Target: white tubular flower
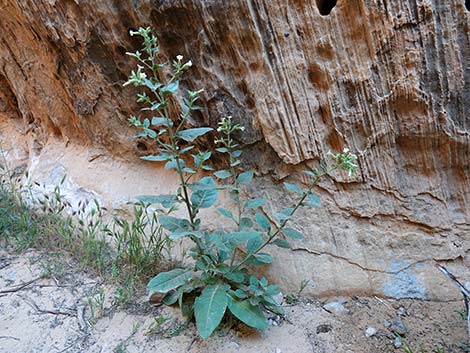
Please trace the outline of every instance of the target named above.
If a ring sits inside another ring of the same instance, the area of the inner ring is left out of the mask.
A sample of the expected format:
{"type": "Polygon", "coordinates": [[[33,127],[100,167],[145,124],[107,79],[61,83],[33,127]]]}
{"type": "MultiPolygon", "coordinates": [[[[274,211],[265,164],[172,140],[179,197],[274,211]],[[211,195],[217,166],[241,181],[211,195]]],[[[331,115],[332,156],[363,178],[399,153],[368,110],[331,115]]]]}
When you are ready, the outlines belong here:
{"type": "Polygon", "coordinates": [[[183,56],[181,55],[177,55],[176,58],[179,62],[180,61],[183,59],[183,56]]]}

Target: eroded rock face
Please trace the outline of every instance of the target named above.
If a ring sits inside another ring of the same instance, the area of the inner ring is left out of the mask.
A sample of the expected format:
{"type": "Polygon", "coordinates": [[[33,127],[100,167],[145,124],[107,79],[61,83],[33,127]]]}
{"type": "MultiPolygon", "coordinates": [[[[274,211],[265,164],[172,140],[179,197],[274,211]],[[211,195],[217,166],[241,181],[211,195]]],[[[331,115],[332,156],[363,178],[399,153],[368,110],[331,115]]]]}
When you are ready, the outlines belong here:
{"type": "MultiPolygon", "coordinates": [[[[0,6],[0,128],[8,145],[14,145],[13,156],[41,176],[61,165],[77,174],[75,180],[100,193],[110,203],[130,198],[137,190],[125,187],[121,181],[135,165],[128,162],[152,147],[145,142],[132,140],[126,117],[138,109],[134,101],[135,91],[121,87],[134,63],[124,53],[139,48],[139,43],[128,35],[128,29],[150,24],[159,35],[163,52],[170,57],[182,54],[195,63],[182,85],[191,89],[205,87],[204,112],[196,117],[195,124],[215,126],[219,118],[230,114],[249,129],[240,139],[250,151],[247,162],[257,167],[260,177],[252,191],[270,196],[273,210],[289,203],[290,196],[275,183],[282,177],[299,178],[295,172],[324,158],[327,151],[348,147],[359,155],[360,173],[355,178],[335,173],[335,182],[324,182],[318,190],[325,206],[318,211],[304,211],[297,226],[308,236],[293,252],[282,252],[271,270],[284,288],[296,288],[303,278],[313,279],[310,295],[364,294],[441,299],[459,295],[433,267],[433,259],[446,261],[454,271],[470,278],[468,252],[470,245],[470,181],[470,105],[470,15],[463,0],[382,1],[376,0],[333,1],[313,0],[234,0],[102,1],[80,0],[3,0],[0,6]],[[77,166],[77,152],[87,172],[85,176],[77,166]],[[106,158],[90,158],[96,154],[106,158]]],[[[169,180],[163,170],[142,164],[143,189],[160,190],[165,187],[153,180],[169,180]]]]}

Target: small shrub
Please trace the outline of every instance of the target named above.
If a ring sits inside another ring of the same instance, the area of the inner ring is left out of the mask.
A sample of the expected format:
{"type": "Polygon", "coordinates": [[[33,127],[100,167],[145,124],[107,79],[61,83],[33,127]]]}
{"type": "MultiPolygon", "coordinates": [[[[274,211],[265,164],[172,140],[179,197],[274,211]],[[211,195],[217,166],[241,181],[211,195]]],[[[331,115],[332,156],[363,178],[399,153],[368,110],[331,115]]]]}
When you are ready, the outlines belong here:
{"type": "Polygon", "coordinates": [[[255,172],[240,170],[242,152],[234,139],[234,134],[243,132],[243,128],[228,118],[222,119],[219,123],[215,150],[227,157],[227,167],[216,171],[209,163],[213,151],[197,149],[195,141],[206,134],[215,134],[211,127],[191,127],[191,114],[202,108],[197,105],[202,90],[187,90],[185,95],[180,94],[179,78],[192,66],[191,60],[184,62],[180,55],[170,64],[160,63],[157,38],[149,28],[140,28],[129,33],[143,39],[143,50],[127,54],[138,60],[139,64],[125,85],[131,84],[142,89],[137,95],[137,101],[143,104],[142,116],[131,116],[129,122],[141,130],[135,137],[152,139],[158,148],[159,153],[141,157],[145,160],[163,163],[165,168],[178,174],[179,188],[174,194],[154,196],[141,196],[139,200],[160,205],[163,213],[158,219],[171,240],[189,239],[194,246],[188,251],[195,265],[160,273],[149,282],[147,290],[166,293],[163,303],[170,305],[178,302],[185,316],[194,317],[199,334],[204,338],[209,337],[228,313],[249,326],[262,330],[268,326],[264,311],[282,314],[283,310],[273,297],[279,293],[278,287],[253,274],[252,268],[272,263],[273,257],[266,251],[268,244],[289,249],[292,242],[303,238],[301,233],[287,225],[299,208],[306,206],[319,207],[321,202],[312,190],[320,179],[339,168],[354,174],[356,157],[347,150],[338,154],[329,153],[333,161],[332,166],[320,165],[320,169],[304,171],[311,180],[305,189],[290,183],[283,183],[287,191],[298,195],[298,200],[295,204],[269,216],[261,207],[265,204],[264,198],[251,198],[244,200],[241,196],[241,191],[253,178],[255,172]],[[228,192],[232,201],[236,204],[235,211],[218,207],[218,212],[233,224],[233,230],[204,231],[200,210],[215,206],[220,191],[228,192]],[[173,214],[181,205],[186,209],[186,218],[178,217],[173,214]],[[179,106],[176,114],[170,114],[170,107],[179,106]],[[203,172],[201,179],[195,177],[203,172]]]}

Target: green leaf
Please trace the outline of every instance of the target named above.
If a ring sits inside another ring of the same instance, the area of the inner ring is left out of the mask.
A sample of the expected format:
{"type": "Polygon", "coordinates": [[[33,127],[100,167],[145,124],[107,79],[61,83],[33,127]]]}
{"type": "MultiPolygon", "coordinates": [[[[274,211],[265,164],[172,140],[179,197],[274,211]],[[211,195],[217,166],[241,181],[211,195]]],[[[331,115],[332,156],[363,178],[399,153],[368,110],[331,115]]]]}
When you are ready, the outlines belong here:
{"type": "Polygon", "coordinates": [[[300,240],[304,238],[303,234],[294,229],[290,228],[284,228],[282,231],[283,234],[288,237],[292,239],[300,240]]]}
{"type": "Polygon", "coordinates": [[[269,220],[262,214],[260,213],[256,213],[255,219],[257,223],[263,230],[268,231],[271,229],[271,224],[269,220]]]}
{"type": "Polygon", "coordinates": [[[220,170],[214,173],[214,174],[217,178],[221,179],[225,179],[231,176],[231,172],[227,170],[220,170]]]}
{"type": "Polygon", "coordinates": [[[307,205],[308,204],[313,207],[321,207],[321,203],[320,199],[317,195],[310,193],[308,195],[307,205]]]}
{"type": "Polygon", "coordinates": [[[175,195],[168,194],[170,195],[155,195],[157,196],[149,195],[145,195],[137,196],[137,199],[145,203],[155,204],[161,204],[163,207],[168,208],[172,207],[172,206],[179,201],[175,195]]]}
{"type": "Polygon", "coordinates": [[[169,119],[165,117],[152,117],[151,124],[154,126],[165,126],[169,127],[173,126],[173,122],[169,119]]]}
{"type": "Polygon", "coordinates": [[[225,147],[218,147],[220,148],[216,148],[215,150],[221,153],[227,153],[228,151],[229,150],[225,147]]]}
{"type": "Polygon", "coordinates": [[[188,142],[192,142],[193,141],[200,136],[204,135],[208,132],[214,130],[211,128],[191,128],[193,129],[188,129],[180,131],[176,134],[179,137],[184,140],[188,142]]]}
{"type": "Polygon", "coordinates": [[[256,198],[248,200],[245,204],[245,208],[248,209],[252,209],[260,207],[264,205],[266,201],[265,199],[261,198],[256,198]]]}
{"type": "Polygon", "coordinates": [[[185,219],[182,219],[170,216],[160,216],[159,219],[160,224],[166,229],[170,231],[171,232],[175,233],[187,231],[191,231],[191,225],[189,221],[185,219]]]}
{"type": "Polygon", "coordinates": [[[231,313],[241,321],[249,326],[259,329],[267,329],[268,325],[267,321],[262,311],[259,306],[253,306],[248,300],[238,301],[230,297],[229,298],[228,303],[228,307],[231,313]]]}
{"type": "Polygon", "coordinates": [[[260,232],[254,231],[248,231],[244,232],[238,232],[228,233],[224,236],[231,242],[236,245],[240,244],[246,241],[249,241],[254,239],[261,238],[262,234],[260,232]]]}
{"type": "Polygon", "coordinates": [[[289,249],[293,246],[286,240],[281,238],[277,238],[271,242],[273,244],[279,247],[289,249]]]}
{"type": "MultiPolygon", "coordinates": [[[[178,163],[176,159],[171,159],[165,164],[164,168],[167,169],[172,169],[177,170],[178,168],[178,163]]],[[[185,167],[185,164],[183,160],[181,158],[180,161],[180,167],[183,168],[185,167]]]]}
{"type": "Polygon", "coordinates": [[[256,266],[264,265],[265,264],[269,264],[273,262],[272,256],[266,253],[258,253],[260,254],[255,254],[251,255],[249,259],[245,262],[247,265],[256,266]]]}
{"type": "Polygon", "coordinates": [[[147,286],[147,290],[165,293],[182,285],[188,282],[193,276],[193,271],[190,269],[186,269],[179,268],[166,272],[161,273],[156,276],[149,282],[147,286]]]}
{"type": "Polygon", "coordinates": [[[243,283],[245,279],[245,276],[246,270],[240,270],[233,272],[229,272],[225,274],[224,273],[224,277],[230,281],[237,283],[243,283]]]}
{"type": "Polygon", "coordinates": [[[179,84],[178,80],[167,85],[162,87],[160,92],[162,93],[160,94],[173,94],[177,92],[179,85],[179,84]]]}
{"type": "Polygon", "coordinates": [[[253,226],[253,221],[249,218],[244,217],[240,219],[240,230],[248,230],[252,228],[253,226]]]}
{"type": "Polygon", "coordinates": [[[290,191],[299,194],[303,194],[304,192],[303,190],[296,185],[291,183],[285,182],[284,181],[284,186],[290,191]]]}
{"type": "Polygon", "coordinates": [[[230,219],[234,220],[234,217],[231,211],[228,210],[223,208],[218,208],[217,211],[224,216],[230,219]]]}
{"type": "Polygon", "coordinates": [[[319,175],[318,174],[309,170],[304,170],[303,173],[312,177],[316,177],[315,178],[319,175]]]}
{"type": "Polygon", "coordinates": [[[287,220],[290,219],[293,213],[294,209],[292,208],[287,208],[282,210],[278,213],[275,213],[274,215],[278,220],[282,222],[287,220]]]}
{"type": "Polygon", "coordinates": [[[214,285],[210,285],[204,288],[201,295],[195,299],[194,308],[194,313],[196,321],[196,325],[200,336],[205,339],[209,337],[212,333],[219,325],[225,313],[228,302],[227,292],[228,286],[222,283],[214,285]]]}
{"type": "Polygon", "coordinates": [[[164,161],[169,159],[172,158],[170,155],[163,153],[162,154],[156,155],[151,155],[140,157],[142,159],[148,161],[164,161]]]}
{"type": "Polygon", "coordinates": [[[179,299],[182,294],[182,292],[178,290],[171,292],[166,294],[162,301],[165,305],[170,306],[176,303],[179,299]]]}
{"type": "Polygon", "coordinates": [[[197,182],[192,185],[191,188],[193,192],[190,198],[191,203],[194,209],[204,208],[208,208],[212,206],[216,203],[218,196],[217,185],[214,180],[210,177],[204,177],[197,182]]]}
{"type": "Polygon", "coordinates": [[[170,239],[175,240],[188,236],[192,235],[198,238],[202,238],[202,234],[200,232],[196,231],[181,231],[179,232],[172,232],[169,236],[170,239]]]}
{"type": "Polygon", "coordinates": [[[145,108],[141,110],[144,110],[159,111],[167,106],[167,103],[165,102],[161,102],[153,105],[149,108],[145,108]]]}
{"type": "Polygon", "coordinates": [[[238,175],[237,179],[237,183],[240,185],[243,185],[249,183],[253,178],[254,172],[252,171],[246,171],[248,172],[244,172],[238,175]]]}
{"type": "Polygon", "coordinates": [[[251,239],[247,242],[247,249],[248,253],[254,253],[263,245],[264,241],[262,236],[259,236],[259,237],[251,239]]]}

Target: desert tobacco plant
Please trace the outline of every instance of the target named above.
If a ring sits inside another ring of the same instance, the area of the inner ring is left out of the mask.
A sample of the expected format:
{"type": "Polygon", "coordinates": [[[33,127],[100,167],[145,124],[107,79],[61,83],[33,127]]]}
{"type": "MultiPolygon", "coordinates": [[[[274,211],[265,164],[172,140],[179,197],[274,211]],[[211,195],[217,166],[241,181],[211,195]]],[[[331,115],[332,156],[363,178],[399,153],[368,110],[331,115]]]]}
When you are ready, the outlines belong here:
{"type": "Polygon", "coordinates": [[[242,189],[253,179],[254,171],[240,171],[241,150],[232,136],[243,131],[243,127],[234,123],[230,117],[220,120],[217,132],[209,127],[191,128],[191,114],[200,108],[197,103],[202,90],[180,92],[178,81],[182,74],[192,66],[191,61],[185,62],[180,54],[171,64],[158,62],[159,50],[157,39],[148,27],[129,32],[132,36],[137,35],[143,39],[143,50],[127,54],[140,61],[136,71],[132,71],[127,85],[131,84],[143,90],[137,95],[138,101],[144,105],[141,116],[131,116],[129,121],[141,131],[135,137],[153,139],[160,153],[144,156],[144,160],[165,163],[165,169],[173,170],[179,176],[179,187],[175,194],[154,196],[141,196],[139,200],[161,205],[159,222],[173,240],[187,238],[195,245],[189,251],[194,265],[160,273],[148,283],[147,290],[167,294],[162,301],[169,306],[178,302],[184,314],[195,319],[199,334],[204,338],[208,338],[219,325],[226,314],[230,313],[238,319],[251,327],[262,329],[268,327],[264,311],[283,314],[282,308],[274,298],[280,290],[264,278],[260,279],[250,271],[255,267],[272,263],[273,257],[267,252],[269,244],[284,248],[291,248],[290,241],[302,239],[302,234],[287,225],[297,210],[305,206],[320,207],[320,200],[312,191],[319,180],[338,168],[354,173],[356,167],[355,156],[345,149],[341,154],[330,154],[333,161],[331,166],[321,165],[319,169],[304,171],[311,180],[305,189],[290,183],[283,183],[287,190],[298,195],[298,202],[270,216],[261,208],[265,203],[264,198],[242,198],[242,189]],[[234,210],[220,208],[216,210],[233,224],[233,230],[205,231],[200,213],[201,209],[214,207],[221,191],[230,193],[230,197],[236,206],[234,210]],[[227,156],[227,167],[216,171],[207,163],[211,157],[211,151],[197,149],[194,141],[207,133],[218,134],[216,151],[227,156]],[[175,216],[174,212],[183,206],[186,217],[175,216]],[[176,102],[179,106],[179,113],[171,114],[169,107],[173,108],[176,102]],[[196,178],[203,171],[206,176],[196,178]]]}

